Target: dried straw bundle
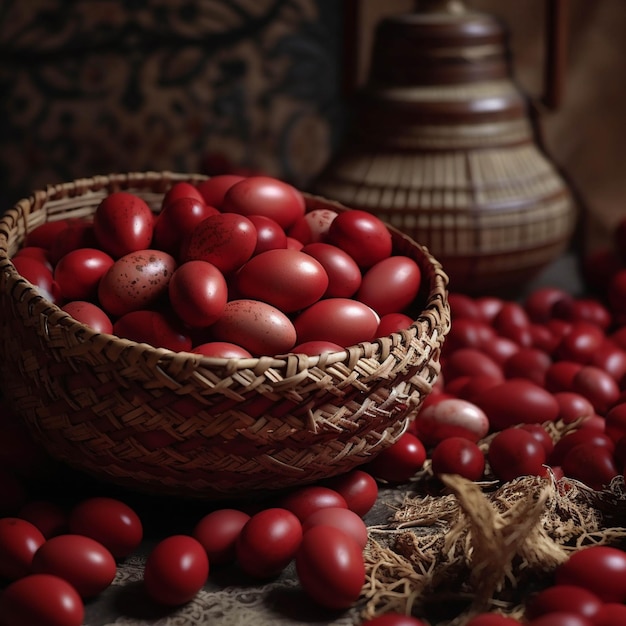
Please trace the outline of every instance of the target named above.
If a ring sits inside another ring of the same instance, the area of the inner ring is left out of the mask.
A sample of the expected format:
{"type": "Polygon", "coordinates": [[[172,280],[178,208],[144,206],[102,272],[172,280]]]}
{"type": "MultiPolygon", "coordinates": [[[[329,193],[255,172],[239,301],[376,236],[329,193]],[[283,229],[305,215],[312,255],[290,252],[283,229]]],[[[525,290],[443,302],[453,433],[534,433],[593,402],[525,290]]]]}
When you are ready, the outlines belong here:
{"type": "Polygon", "coordinates": [[[626,538],[626,528],[612,525],[622,519],[626,501],[626,488],[622,477],[617,477],[605,491],[598,492],[574,480],[526,476],[502,485],[494,490],[456,476],[443,476],[443,481],[447,489],[445,495],[407,496],[401,506],[396,509],[389,524],[370,529],[370,541],[365,552],[368,574],[364,592],[366,602],[363,614],[366,618],[392,611],[408,614],[433,610],[452,604],[460,609],[459,615],[441,618],[447,626],[464,626],[477,612],[496,611],[518,618],[522,615],[525,596],[546,581],[549,574],[575,550],[590,544],[611,544],[626,538]]]}

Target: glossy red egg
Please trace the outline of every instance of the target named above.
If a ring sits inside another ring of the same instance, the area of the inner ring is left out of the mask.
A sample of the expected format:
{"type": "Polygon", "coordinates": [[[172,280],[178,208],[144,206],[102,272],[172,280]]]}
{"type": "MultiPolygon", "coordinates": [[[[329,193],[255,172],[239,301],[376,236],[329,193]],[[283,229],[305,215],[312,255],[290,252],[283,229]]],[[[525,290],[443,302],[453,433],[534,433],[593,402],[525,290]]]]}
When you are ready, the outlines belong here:
{"type": "Polygon", "coordinates": [[[361,548],[355,540],[340,529],[330,526],[314,526],[305,533],[296,555],[296,569],[299,581],[306,594],[323,607],[338,610],[349,608],[359,597],[365,581],[365,567],[361,548]]]}
{"type": "Polygon", "coordinates": [[[46,574],[32,574],[13,582],[0,592],[0,614],[3,626],[82,626],[85,612],[83,601],[71,584],[59,577],[46,574]]]}
{"type": "Polygon", "coordinates": [[[303,252],[284,248],[268,250],[254,256],[239,269],[236,280],[238,293],[244,298],[265,301],[285,313],[290,313],[307,308],[319,300],[325,293],[329,284],[329,278],[322,264],[313,257],[303,252]]]}
{"type": "Polygon", "coordinates": [[[137,549],[143,539],[143,525],[137,513],[128,505],[120,500],[113,498],[99,496],[83,500],[72,508],[69,515],[69,529],[71,533],[84,535],[96,540],[107,548],[115,558],[122,558],[127,556],[137,549]]]}
{"type": "Polygon", "coordinates": [[[295,556],[302,540],[302,524],[296,515],[290,511],[278,507],[263,510],[253,515],[242,529],[237,539],[236,548],[237,561],[244,572],[253,578],[264,579],[273,577],[280,573],[295,556]]]}
{"type": "Polygon", "coordinates": [[[151,599],[156,603],[167,606],[178,606],[189,602],[206,583],[210,568],[207,554],[201,543],[193,537],[185,535],[174,535],[159,541],[149,554],[146,561],[144,571],[144,586],[151,599]]]}
{"type": "Polygon", "coordinates": [[[95,211],[93,225],[95,237],[102,250],[116,259],[133,252],[149,248],[153,234],[155,217],[150,208],[143,199],[136,195],[125,191],[111,192],[101,202],[95,211]]]}
{"type": "Polygon", "coordinates": [[[92,598],[104,591],[112,582],[117,572],[115,559],[109,550],[100,543],[91,538],[82,535],[62,534],[47,540],[35,553],[32,564],[32,572],[38,574],[49,574],[57,576],[71,583],[83,599],[92,598]]]}

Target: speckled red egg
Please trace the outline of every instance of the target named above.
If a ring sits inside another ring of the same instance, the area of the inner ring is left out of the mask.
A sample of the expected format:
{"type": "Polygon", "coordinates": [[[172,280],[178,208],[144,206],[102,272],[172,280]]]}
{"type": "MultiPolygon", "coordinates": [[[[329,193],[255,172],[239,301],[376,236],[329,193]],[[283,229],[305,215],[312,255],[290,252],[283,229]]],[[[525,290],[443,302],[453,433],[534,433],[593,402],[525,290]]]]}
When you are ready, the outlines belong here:
{"type": "Polygon", "coordinates": [[[103,276],[98,287],[98,299],[103,309],[111,315],[119,316],[129,312],[146,308],[151,305],[167,293],[169,281],[176,267],[176,260],[165,251],[146,249],[127,254],[116,261],[103,276]]]}
{"type": "Polygon", "coordinates": [[[235,271],[250,259],[256,247],[258,238],[256,228],[252,222],[246,216],[233,213],[220,213],[211,216],[197,224],[184,240],[181,246],[180,261],[184,262],[192,260],[202,260],[213,264],[222,272],[226,274],[235,271]]]}

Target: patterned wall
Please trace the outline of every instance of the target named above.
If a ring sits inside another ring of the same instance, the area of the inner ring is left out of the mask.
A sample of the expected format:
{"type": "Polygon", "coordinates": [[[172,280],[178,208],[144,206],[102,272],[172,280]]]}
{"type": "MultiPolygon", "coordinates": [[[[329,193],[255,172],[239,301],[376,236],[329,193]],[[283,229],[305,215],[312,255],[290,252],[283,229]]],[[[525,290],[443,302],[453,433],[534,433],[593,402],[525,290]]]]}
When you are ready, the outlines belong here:
{"type": "Polygon", "coordinates": [[[158,169],[214,173],[235,167],[250,171],[264,171],[303,186],[319,171],[339,139],[342,123],[342,109],[339,96],[342,19],[341,3],[336,0],[64,0],[3,0],[0,4],[0,186],[3,208],[34,188],[82,176],[119,171],[158,169]]]}

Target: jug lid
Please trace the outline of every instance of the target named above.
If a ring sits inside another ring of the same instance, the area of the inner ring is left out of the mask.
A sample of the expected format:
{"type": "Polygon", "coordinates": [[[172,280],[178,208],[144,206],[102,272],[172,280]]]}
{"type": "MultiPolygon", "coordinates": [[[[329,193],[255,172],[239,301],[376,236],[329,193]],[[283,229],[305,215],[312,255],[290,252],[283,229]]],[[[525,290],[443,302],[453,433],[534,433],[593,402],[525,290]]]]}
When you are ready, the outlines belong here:
{"type": "Polygon", "coordinates": [[[503,24],[493,15],[467,9],[463,3],[456,0],[440,1],[433,0],[418,4],[418,11],[388,16],[380,21],[376,28],[369,72],[369,81],[380,84],[407,85],[439,85],[468,83],[502,79],[510,76],[510,56],[508,46],[508,35],[503,24]]]}

